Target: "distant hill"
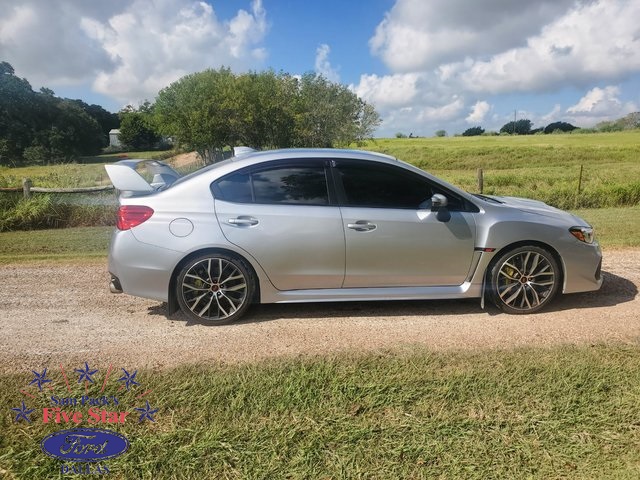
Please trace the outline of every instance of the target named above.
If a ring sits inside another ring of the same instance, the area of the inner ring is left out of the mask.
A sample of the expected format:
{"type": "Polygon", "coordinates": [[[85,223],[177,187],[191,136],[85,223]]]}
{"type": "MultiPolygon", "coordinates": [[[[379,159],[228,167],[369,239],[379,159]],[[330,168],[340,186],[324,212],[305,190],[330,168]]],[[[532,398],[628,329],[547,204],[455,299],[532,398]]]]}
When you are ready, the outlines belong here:
{"type": "Polygon", "coordinates": [[[603,132],[618,131],[628,130],[640,128],[640,112],[633,112],[617,120],[601,122],[595,126],[596,129],[603,132]]]}

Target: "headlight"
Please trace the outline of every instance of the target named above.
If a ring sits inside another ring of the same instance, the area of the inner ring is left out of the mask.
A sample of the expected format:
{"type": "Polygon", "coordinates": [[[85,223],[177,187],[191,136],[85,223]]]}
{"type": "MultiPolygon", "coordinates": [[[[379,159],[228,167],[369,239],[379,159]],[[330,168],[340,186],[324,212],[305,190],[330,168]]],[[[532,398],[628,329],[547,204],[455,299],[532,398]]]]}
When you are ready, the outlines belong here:
{"type": "Polygon", "coordinates": [[[593,227],[586,227],[580,226],[582,227],[573,227],[569,229],[570,233],[576,238],[581,241],[585,243],[592,244],[595,239],[595,235],[593,227]]]}

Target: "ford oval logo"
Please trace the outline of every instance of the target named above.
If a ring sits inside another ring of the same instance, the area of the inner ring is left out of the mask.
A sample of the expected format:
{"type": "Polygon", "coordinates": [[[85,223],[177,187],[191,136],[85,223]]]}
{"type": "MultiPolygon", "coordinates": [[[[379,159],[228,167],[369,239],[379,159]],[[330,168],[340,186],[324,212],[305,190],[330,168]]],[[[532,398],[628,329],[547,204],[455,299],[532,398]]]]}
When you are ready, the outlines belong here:
{"type": "Polygon", "coordinates": [[[41,448],[44,453],[52,457],[68,461],[85,462],[101,461],[121,455],[128,449],[129,442],[123,435],[109,430],[89,429],[77,429],[63,430],[50,434],[41,441],[41,448]]]}

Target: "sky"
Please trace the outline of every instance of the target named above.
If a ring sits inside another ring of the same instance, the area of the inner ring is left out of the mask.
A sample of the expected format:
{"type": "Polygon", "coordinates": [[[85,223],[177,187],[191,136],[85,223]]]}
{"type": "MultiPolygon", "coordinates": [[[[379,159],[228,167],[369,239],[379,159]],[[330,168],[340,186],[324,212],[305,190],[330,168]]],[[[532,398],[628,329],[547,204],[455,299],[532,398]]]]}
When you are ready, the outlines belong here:
{"type": "Polygon", "coordinates": [[[375,136],[391,137],[398,133],[432,137],[438,129],[453,135],[475,125],[494,131],[513,119],[529,118],[537,128],[561,120],[584,128],[640,110],[640,0],[224,0],[108,0],[0,0],[0,61],[6,61],[37,90],[44,85],[62,97],[82,99],[115,112],[127,105],[154,99],[159,91],[188,73],[226,66],[238,73],[271,69],[297,75],[313,70],[347,86],[379,112],[383,121],[375,136]]]}

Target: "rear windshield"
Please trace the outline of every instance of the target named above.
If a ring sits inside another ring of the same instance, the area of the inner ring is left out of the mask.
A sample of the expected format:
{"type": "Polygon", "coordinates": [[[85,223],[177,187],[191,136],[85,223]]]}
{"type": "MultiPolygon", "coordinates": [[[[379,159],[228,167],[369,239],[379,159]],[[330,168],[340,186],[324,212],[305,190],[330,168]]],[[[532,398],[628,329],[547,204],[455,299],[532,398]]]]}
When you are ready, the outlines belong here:
{"type": "Polygon", "coordinates": [[[166,189],[172,186],[183,182],[184,181],[197,176],[204,173],[211,171],[223,166],[227,165],[233,161],[235,157],[203,167],[182,177],[181,177],[174,182],[172,184],[162,188],[162,190],[166,189]]]}

